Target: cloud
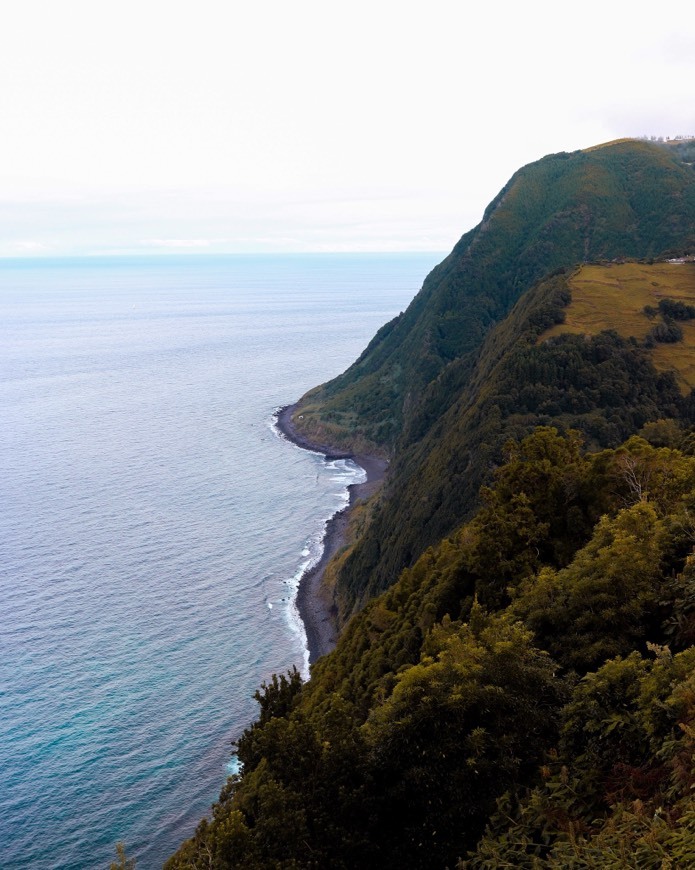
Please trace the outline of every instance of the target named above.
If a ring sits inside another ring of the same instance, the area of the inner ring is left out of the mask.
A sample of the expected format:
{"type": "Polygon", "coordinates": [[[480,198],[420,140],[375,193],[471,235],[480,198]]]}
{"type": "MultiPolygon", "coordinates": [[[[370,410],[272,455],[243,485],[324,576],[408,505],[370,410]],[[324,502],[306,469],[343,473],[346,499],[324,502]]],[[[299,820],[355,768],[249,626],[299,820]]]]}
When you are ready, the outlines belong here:
{"type": "Polygon", "coordinates": [[[49,252],[50,246],[40,241],[32,239],[23,239],[5,239],[0,242],[0,256],[5,257],[17,257],[30,256],[43,254],[49,252]]]}
{"type": "Polygon", "coordinates": [[[92,3],[75,0],[81,15],[65,17],[61,4],[43,4],[42,28],[36,29],[34,3],[10,4],[6,25],[0,32],[0,99],[3,121],[0,164],[0,253],[12,239],[43,241],[51,253],[215,253],[266,250],[370,250],[377,246],[445,249],[479,220],[486,205],[520,166],[551,152],[570,151],[624,136],[673,135],[694,131],[695,38],[688,26],[692,1],[673,0],[658,26],[625,1],[586,0],[562,15],[550,0],[513,4],[477,4],[470,8],[450,0],[419,4],[353,2],[348,16],[340,6],[320,2],[240,4],[201,0],[194,15],[163,0],[92,3]]]}
{"type": "Polygon", "coordinates": [[[149,240],[143,240],[140,244],[150,247],[173,248],[206,248],[220,243],[223,240],[217,239],[151,239],[149,240]]]}
{"type": "Polygon", "coordinates": [[[44,243],[34,240],[18,240],[10,244],[11,246],[23,251],[33,251],[47,248],[44,243]]]}

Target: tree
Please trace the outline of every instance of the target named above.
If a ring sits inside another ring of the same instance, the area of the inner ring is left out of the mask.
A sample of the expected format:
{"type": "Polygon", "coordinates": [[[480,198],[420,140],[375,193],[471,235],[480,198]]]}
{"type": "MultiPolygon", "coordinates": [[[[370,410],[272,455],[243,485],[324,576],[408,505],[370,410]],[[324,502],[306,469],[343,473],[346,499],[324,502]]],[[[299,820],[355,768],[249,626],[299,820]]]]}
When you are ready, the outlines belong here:
{"type": "Polygon", "coordinates": [[[123,842],[119,841],[116,845],[117,861],[110,863],[110,870],[134,870],[136,864],[136,860],[127,858],[125,851],[125,847],[123,842]]]}
{"type": "Polygon", "coordinates": [[[507,617],[488,615],[476,604],[468,624],[446,623],[432,633],[421,663],[402,672],[391,697],[373,712],[365,727],[376,794],[382,796],[376,806],[375,834],[380,854],[389,855],[387,867],[438,868],[449,864],[476,841],[498,796],[515,781],[526,781],[533,773],[544,749],[556,736],[557,716],[564,692],[555,675],[556,667],[547,655],[532,646],[530,633],[507,617]]]}
{"type": "Polygon", "coordinates": [[[657,618],[662,578],[660,568],[665,542],[664,530],[653,506],[643,501],[619,512],[615,518],[602,517],[591,540],[575,557],[571,564],[560,572],[546,567],[535,577],[523,583],[512,609],[535,634],[538,642],[565,666],[583,673],[615,655],[629,653],[637,643],[650,638],[649,628],[657,618]]]}

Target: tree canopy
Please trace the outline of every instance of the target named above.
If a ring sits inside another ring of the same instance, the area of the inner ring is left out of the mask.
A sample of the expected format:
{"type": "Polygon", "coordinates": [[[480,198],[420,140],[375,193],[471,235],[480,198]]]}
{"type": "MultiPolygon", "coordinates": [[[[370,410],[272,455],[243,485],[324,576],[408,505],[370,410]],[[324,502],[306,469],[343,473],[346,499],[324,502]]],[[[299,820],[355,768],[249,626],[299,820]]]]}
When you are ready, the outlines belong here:
{"type": "Polygon", "coordinates": [[[505,447],[507,461],[498,469],[477,514],[402,573],[397,583],[351,619],[334,652],[318,661],[305,685],[296,672],[274,678],[257,693],[261,716],[237,741],[243,773],[230,779],[211,815],[166,867],[262,868],[361,867],[398,868],[484,867],[653,866],[673,855],[674,867],[687,865],[694,848],[687,832],[693,818],[694,683],[695,566],[695,458],[678,449],[654,446],[636,435],[615,449],[586,453],[577,434],[542,428],[505,447]],[[638,856],[633,864],[618,863],[625,853],[638,856]]]}

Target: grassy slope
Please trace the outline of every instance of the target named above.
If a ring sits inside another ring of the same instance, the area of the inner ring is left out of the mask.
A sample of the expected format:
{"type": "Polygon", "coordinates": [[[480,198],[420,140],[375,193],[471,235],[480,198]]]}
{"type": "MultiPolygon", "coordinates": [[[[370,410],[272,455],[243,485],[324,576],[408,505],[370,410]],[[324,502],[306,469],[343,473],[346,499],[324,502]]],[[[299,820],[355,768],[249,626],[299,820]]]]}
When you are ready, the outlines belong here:
{"type": "MultiPolygon", "coordinates": [[[[569,282],[573,300],[566,310],[566,322],[555,326],[542,335],[541,340],[565,333],[595,335],[604,330],[611,329],[623,336],[643,340],[654,324],[642,311],[647,304],[656,307],[661,299],[679,300],[691,305],[695,304],[695,263],[690,262],[682,264],[660,263],[651,265],[640,263],[627,263],[616,265],[585,265],[569,282]]],[[[683,394],[695,387],[695,321],[681,323],[684,335],[683,341],[671,345],[658,344],[649,352],[658,371],[675,371],[683,394]]]]}
{"type": "Polygon", "coordinates": [[[538,342],[539,337],[564,314],[563,303],[569,300],[568,274],[555,276],[533,288],[486,340],[468,384],[432,430],[395,463],[392,481],[356,546],[343,559],[336,587],[341,610],[344,614],[390,586],[402,568],[460,523],[477,503],[479,490],[501,459],[507,438],[521,438],[537,425],[548,425],[581,430],[591,447],[615,446],[650,420],[687,415],[673,376],[657,372],[647,350],[614,334],[602,333],[589,340],[574,334],[563,334],[550,341],[538,342]]]}

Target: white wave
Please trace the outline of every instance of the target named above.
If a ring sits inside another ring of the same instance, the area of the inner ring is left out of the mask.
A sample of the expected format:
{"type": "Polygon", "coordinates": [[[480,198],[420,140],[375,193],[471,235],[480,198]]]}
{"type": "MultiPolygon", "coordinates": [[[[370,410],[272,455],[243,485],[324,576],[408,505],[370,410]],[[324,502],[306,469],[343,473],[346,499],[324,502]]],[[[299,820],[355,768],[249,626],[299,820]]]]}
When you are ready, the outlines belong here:
{"type": "Polygon", "coordinates": [[[237,754],[233,753],[230,758],[225,767],[228,776],[234,775],[238,775],[240,773],[243,766],[240,761],[237,754]]]}

